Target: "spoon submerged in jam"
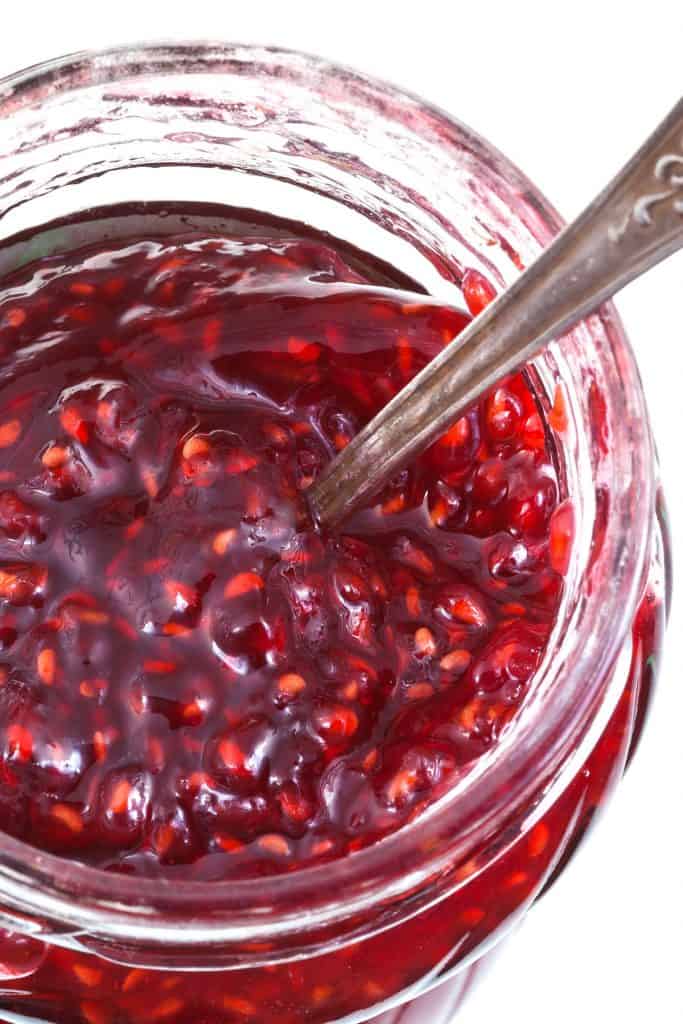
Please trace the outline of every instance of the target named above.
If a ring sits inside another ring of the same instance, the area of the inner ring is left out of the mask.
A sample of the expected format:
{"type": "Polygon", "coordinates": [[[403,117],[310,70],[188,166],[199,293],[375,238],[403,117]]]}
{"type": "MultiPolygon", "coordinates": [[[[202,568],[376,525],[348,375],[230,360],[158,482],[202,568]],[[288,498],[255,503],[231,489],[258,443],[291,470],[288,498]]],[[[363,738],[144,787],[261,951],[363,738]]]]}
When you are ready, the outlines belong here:
{"type": "Polygon", "coordinates": [[[296,228],[235,226],[229,235],[132,233],[124,209],[118,219],[128,234],[41,258],[3,278],[0,288],[0,829],[43,849],[110,871],[197,880],[251,877],[290,871],[352,854],[409,823],[495,746],[525,700],[555,621],[562,588],[564,501],[555,469],[553,429],[524,373],[505,379],[338,531],[313,529],[305,495],[336,454],[472,320],[490,288],[473,270],[464,276],[462,309],[416,294],[328,242],[308,238],[296,228]]]}
{"type": "Polygon", "coordinates": [[[313,516],[320,524],[333,525],[341,520],[415,458],[499,380],[522,366],[545,346],[634,279],[683,246],[683,100],[679,103],[602,193],[556,239],[505,293],[501,294],[484,312],[388,403],[327,468],[307,494],[313,516]]]}

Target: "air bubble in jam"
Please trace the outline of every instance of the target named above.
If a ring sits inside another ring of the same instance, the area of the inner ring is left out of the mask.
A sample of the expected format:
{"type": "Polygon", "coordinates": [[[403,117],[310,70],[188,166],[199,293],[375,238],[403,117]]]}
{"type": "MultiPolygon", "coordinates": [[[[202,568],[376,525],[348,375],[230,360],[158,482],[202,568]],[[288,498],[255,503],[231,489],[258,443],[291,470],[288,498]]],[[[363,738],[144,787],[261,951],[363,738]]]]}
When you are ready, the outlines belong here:
{"type": "Polygon", "coordinates": [[[33,974],[43,963],[47,955],[47,948],[43,942],[17,932],[10,932],[4,929],[0,929],[0,980],[5,981],[26,978],[33,974]]]}
{"type": "MultiPolygon", "coordinates": [[[[552,434],[524,372],[505,379],[336,533],[319,533],[309,520],[305,491],[362,426],[495,297],[495,288],[474,268],[463,276],[463,309],[415,295],[329,242],[294,232],[130,237],[43,259],[5,279],[0,297],[0,829],[46,851],[110,871],[177,881],[236,879],[281,874],[352,855],[414,821],[496,745],[523,705],[551,634],[570,558],[575,515],[555,472],[552,434]]],[[[92,954],[7,938],[6,978],[32,973],[37,999],[56,992],[64,1024],[323,1023],[381,1003],[429,972],[456,946],[465,956],[543,885],[576,799],[594,809],[613,774],[609,766],[578,779],[584,795],[571,794],[482,874],[475,858],[458,869],[462,892],[387,934],[305,961],[197,976],[112,964],[92,954]]],[[[607,765],[630,723],[635,686],[614,715],[612,740],[596,755],[607,765]]],[[[31,1003],[12,987],[1,1005],[19,1013],[31,1003]]],[[[555,421],[565,427],[565,401],[554,398],[555,421]]]]}

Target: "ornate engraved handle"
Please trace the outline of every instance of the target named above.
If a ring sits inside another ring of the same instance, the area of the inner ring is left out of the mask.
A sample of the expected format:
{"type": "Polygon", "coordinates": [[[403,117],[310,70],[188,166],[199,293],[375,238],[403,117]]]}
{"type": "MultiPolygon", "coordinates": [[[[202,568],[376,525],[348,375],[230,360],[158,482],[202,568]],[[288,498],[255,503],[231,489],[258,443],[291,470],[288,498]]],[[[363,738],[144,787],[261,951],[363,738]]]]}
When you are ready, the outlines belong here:
{"type": "Polygon", "coordinates": [[[540,350],[632,280],[683,246],[683,98],[619,174],[573,223],[569,225],[511,287],[486,308],[474,322],[395,397],[332,462],[309,492],[311,512],[322,525],[338,522],[430,444],[452,422],[499,379],[520,367],[540,350]]]}
{"type": "MultiPolygon", "coordinates": [[[[613,226],[611,230],[611,240],[616,243],[627,241],[633,236],[632,244],[637,245],[636,239],[640,238],[639,229],[650,229],[657,232],[680,229],[680,221],[683,217],[683,101],[681,101],[660,128],[622,173],[632,170],[632,181],[625,180],[626,187],[630,184],[633,191],[633,202],[630,214],[621,225],[613,226]],[[670,121],[672,129],[659,138],[659,131],[667,127],[670,121]],[[650,144],[654,141],[658,143],[651,151],[650,144]],[[640,155],[644,155],[648,158],[640,162],[640,155]]],[[[613,184],[619,183],[617,178],[613,184]]]]}
{"type": "Polygon", "coordinates": [[[640,226],[650,226],[653,222],[653,208],[655,216],[661,204],[671,202],[675,213],[683,217],[683,156],[674,154],[664,154],[655,164],[654,175],[658,180],[664,182],[669,186],[666,190],[643,196],[635,202],[633,214],[634,219],[640,226]]]}

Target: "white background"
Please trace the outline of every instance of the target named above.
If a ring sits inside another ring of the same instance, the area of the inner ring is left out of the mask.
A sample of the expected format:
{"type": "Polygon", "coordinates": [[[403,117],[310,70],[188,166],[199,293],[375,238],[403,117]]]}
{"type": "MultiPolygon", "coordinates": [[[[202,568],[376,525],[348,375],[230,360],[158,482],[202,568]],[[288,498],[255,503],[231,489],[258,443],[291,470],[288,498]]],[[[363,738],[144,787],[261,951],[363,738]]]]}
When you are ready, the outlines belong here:
{"type": "MultiPolygon", "coordinates": [[[[521,0],[454,0],[297,2],[122,0],[107,3],[35,1],[4,6],[0,42],[0,74],[74,49],[161,38],[209,38],[276,44],[313,51],[406,86],[451,111],[495,143],[536,181],[566,217],[573,217],[618,168],[683,93],[683,3],[679,0],[604,0],[532,3],[521,0]]],[[[676,1023],[683,1022],[683,866],[681,862],[683,799],[683,602],[679,596],[672,612],[658,698],[639,755],[597,831],[562,880],[530,916],[463,1013],[463,1024],[485,1024],[499,1018],[527,1024],[676,1023]]],[[[683,253],[624,292],[618,303],[640,362],[658,444],[677,552],[678,581],[683,567],[683,253]]]]}

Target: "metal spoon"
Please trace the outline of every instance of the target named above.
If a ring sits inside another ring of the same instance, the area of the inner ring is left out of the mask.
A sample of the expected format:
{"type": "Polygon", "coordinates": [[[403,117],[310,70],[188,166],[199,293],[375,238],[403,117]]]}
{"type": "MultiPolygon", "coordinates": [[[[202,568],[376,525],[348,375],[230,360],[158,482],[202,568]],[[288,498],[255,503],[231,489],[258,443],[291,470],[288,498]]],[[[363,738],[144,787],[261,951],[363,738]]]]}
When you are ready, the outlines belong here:
{"type": "Polygon", "coordinates": [[[339,522],[419,454],[499,379],[520,368],[553,338],[560,335],[635,278],[683,246],[683,98],[630,161],[574,222],[568,225],[528,269],[380,411],[333,461],[307,493],[311,512],[320,525],[331,526],[339,522]]]}

